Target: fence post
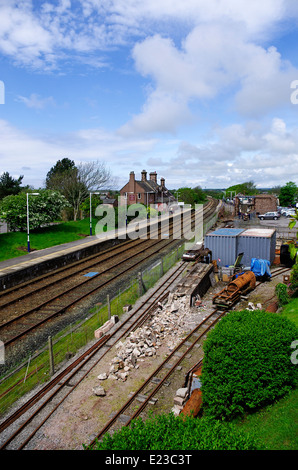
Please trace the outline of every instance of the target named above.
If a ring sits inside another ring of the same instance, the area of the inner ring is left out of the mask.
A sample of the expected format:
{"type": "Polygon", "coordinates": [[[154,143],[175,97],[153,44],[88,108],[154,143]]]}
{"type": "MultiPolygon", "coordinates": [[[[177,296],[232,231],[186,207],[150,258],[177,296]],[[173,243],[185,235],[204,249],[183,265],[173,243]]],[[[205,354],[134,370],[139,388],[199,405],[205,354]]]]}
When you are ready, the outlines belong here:
{"type": "Polygon", "coordinates": [[[49,356],[50,370],[50,375],[52,376],[54,373],[54,360],[53,351],[52,338],[53,337],[49,336],[48,339],[49,356]]]}
{"type": "Polygon", "coordinates": [[[138,274],[138,282],[139,296],[140,298],[143,294],[143,287],[142,278],[142,274],[140,271],[138,274]]]}
{"type": "Polygon", "coordinates": [[[163,277],[164,273],[163,260],[163,258],[161,258],[160,265],[160,277],[163,277]]]}
{"type": "Polygon", "coordinates": [[[108,293],[107,297],[108,313],[108,319],[112,318],[111,317],[111,313],[110,298],[108,293]]]}

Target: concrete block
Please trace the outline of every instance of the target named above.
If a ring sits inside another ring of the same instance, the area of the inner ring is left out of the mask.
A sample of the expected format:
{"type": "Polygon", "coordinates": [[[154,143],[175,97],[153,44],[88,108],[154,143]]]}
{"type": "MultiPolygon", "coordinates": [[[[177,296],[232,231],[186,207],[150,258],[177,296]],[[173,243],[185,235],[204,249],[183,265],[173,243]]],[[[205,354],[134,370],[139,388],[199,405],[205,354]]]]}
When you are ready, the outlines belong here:
{"type": "Polygon", "coordinates": [[[103,333],[101,329],[100,328],[96,330],[95,330],[94,334],[96,339],[100,339],[103,335],[103,333]]]}
{"type": "Polygon", "coordinates": [[[177,396],[175,396],[174,401],[174,405],[183,406],[185,400],[184,399],[184,398],[177,396]]]}
{"type": "Polygon", "coordinates": [[[178,397],[185,398],[187,393],[187,389],[188,390],[186,386],[185,388],[181,388],[176,391],[176,396],[178,397]]]}

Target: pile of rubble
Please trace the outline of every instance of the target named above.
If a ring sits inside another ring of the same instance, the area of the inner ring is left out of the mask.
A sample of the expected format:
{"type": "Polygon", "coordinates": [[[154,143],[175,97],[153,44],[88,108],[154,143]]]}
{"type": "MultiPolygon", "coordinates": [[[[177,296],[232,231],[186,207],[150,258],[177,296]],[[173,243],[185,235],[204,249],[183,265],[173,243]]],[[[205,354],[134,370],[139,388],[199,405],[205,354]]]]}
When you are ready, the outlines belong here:
{"type": "Polygon", "coordinates": [[[119,341],[116,345],[116,356],[111,360],[109,371],[101,373],[98,377],[99,380],[104,380],[108,378],[125,381],[127,380],[130,371],[139,367],[139,363],[145,360],[146,357],[151,357],[156,355],[159,348],[163,345],[167,347],[170,353],[179,343],[185,332],[185,321],[190,312],[188,305],[188,300],[184,297],[174,298],[173,294],[169,294],[166,304],[158,303],[158,306],[151,318],[146,325],[137,329],[129,334],[125,341],[119,341]]]}

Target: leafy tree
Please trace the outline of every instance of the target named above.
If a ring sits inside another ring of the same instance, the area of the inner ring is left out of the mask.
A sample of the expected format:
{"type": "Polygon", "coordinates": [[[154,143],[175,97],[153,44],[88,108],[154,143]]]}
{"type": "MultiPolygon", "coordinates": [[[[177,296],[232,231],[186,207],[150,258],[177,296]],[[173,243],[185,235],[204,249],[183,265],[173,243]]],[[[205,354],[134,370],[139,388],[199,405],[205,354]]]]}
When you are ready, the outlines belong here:
{"type": "Polygon", "coordinates": [[[15,179],[11,176],[10,176],[8,172],[4,172],[0,177],[0,199],[1,199],[9,195],[13,195],[17,194],[22,190],[21,185],[23,178],[23,176],[21,176],[17,179],[15,179]]]}
{"type": "MultiPolygon", "coordinates": [[[[93,218],[95,215],[95,211],[98,205],[102,204],[102,200],[100,196],[101,195],[98,195],[94,194],[91,199],[91,208],[93,218]]],[[[89,216],[90,208],[90,196],[89,196],[81,203],[80,208],[83,212],[85,216],[89,216]]]]}
{"type": "Polygon", "coordinates": [[[281,206],[289,206],[294,203],[295,199],[295,197],[298,193],[298,189],[296,184],[294,182],[290,181],[291,182],[286,183],[286,185],[281,187],[279,197],[280,202],[281,206]]]}
{"type": "MultiPolygon", "coordinates": [[[[29,196],[29,227],[31,230],[54,221],[60,218],[62,209],[68,206],[68,203],[64,196],[57,191],[47,190],[39,190],[39,196],[29,196]]],[[[17,230],[25,231],[27,227],[27,200],[26,193],[23,192],[16,195],[7,196],[1,201],[0,210],[0,218],[6,221],[10,230],[14,231],[17,230]]]]}
{"type": "Polygon", "coordinates": [[[110,181],[110,172],[102,162],[95,162],[81,163],[75,167],[74,162],[67,159],[63,159],[60,163],[58,162],[50,171],[47,176],[49,176],[48,185],[53,189],[59,190],[66,198],[73,210],[73,217],[76,221],[81,205],[88,196],[90,191],[97,191],[110,181]]]}
{"type": "Polygon", "coordinates": [[[184,202],[185,204],[189,204],[193,206],[195,205],[193,204],[198,204],[202,203],[206,201],[206,196],[200,187],[197,187],[193,189],[188,187],[183,187],[178,190],[179,200],[184,202]]]}
{"type": "Polygon", "coordinates": [[[253,195],[259,194],[259,192],[256,187],[256,186],[253,181],[243,183],[234,185],[226,189],[226,196],[229,197],[231,192],[234,193],[236,192],[236,194],[253,195]]]}
{"type": "Polygon", "coordinates": [[[57,189],[57,186],[61,185],[61,184],[63,180],[63,175],[67,174],[76,168],[75,166],[75,162],[73,161],[68,158],[63,158],[62,160],[58,160],[56,164],[51,168],[47,174],[45,184],[47,189],[57,189]]]}

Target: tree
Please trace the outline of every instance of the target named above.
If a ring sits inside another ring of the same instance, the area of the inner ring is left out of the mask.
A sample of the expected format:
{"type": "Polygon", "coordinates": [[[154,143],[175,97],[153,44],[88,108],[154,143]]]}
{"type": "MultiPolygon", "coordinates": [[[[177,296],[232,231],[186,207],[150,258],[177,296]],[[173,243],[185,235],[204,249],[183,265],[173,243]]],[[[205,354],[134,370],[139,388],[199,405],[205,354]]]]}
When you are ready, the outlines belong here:
{"type": "Polygon", "coordinates": [[[63,158],[62,160],[58,160],[56,164],[51,168],[47,174],[45,184],[47,189],[56,189],[57,185],[61,183],[63,179],[63,175],[67,174],[71,170],[75,169],[75,162],[71,160],[68,158],[63,158]]]}
{"type": "Polygon", "coordinates": [[[18,194],[21,190],[21,184],[24,176],[23,175],[18,178],[19,179],[15,179],[11,176],[10,176],[8,172],[4,172],[0,177],[0,199],[1,199],[9,195],[13,195],[18,194]]]}
{"type": "Polygon", "coordinates": [[[199,204],[205,202],[206,198],[206,196],[200,187],[193,188],[183,187],[178,190],[179,199],[183,201],[185,204],[189,204],[193,206],[195,204],[199,204]]]}
{"type": "MultiPolygon", "coordinates": [[[[39,190],[39,196],[30,197],[29,212],[29,226],[31,230],[47,224],[56,220],[60,217],[62,209],[68,206],[66,198],[57,191],[47,190],[39,190]]],[[[26,193],[24,192],[15,195],[6,196],[1,202],[0,209],[0,218],[6,221],[10,230],[14,231],[17,230],[25,231],[27,226],[27,202],[26,193]]]]}
{"type": "Polygon", "coordinates": [[[62,161],[58,161],[56,165],[50,170],[47,176],[48,185],[52,188],[61,191],[73,209],[73,216],[74,220],[77,220],[78,213],[81,205],[86,198],[89,197],[89,193],[100,189],[110,181],[111,175],[103,162],[95,162],[81,163],[77,166],[75,166],[74,162],[64,158],[62,161]]]}
{"type": "Polygon", "coordinates": [[[291,182],[286,183],[286,185],[281,187],[279,197],[280,202],[281,206],[289,206],[294,203],[295,199],[296,194],[297,196],[298,190],[297,186],[294,182],[290,181],[291,182]]]}
{"type": "MultiPolygon", "coordinates": [[[[259,194],[259,192],[256,187],[255,183],[252,181],[248,181],[250,182],[246,182],[239,184],[233,185],[226,189],[226,196],[230,198],[231,193],[241,194],[246,195],[252,195],[259,194]]],[[[234,195],[236,194],[232,194],[232,196],[234,195]]]]}

